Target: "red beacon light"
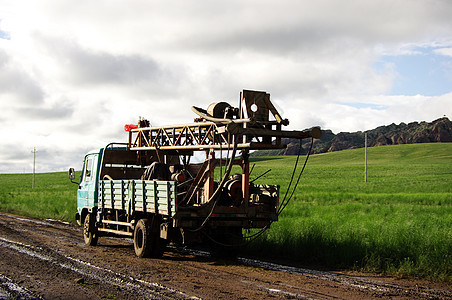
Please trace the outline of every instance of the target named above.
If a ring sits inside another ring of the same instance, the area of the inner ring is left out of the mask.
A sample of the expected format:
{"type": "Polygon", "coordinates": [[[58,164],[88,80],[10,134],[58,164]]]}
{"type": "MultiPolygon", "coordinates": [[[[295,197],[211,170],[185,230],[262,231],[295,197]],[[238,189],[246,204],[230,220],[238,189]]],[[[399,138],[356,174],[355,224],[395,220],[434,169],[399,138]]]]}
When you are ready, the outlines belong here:
{"type": "Polygon", "coordinates": [[[133,124],[126,124],[125,126],[124,124],[124,129],[127,133],[128,132],[132,129],[136,129],[140,126],[133,124]]]}

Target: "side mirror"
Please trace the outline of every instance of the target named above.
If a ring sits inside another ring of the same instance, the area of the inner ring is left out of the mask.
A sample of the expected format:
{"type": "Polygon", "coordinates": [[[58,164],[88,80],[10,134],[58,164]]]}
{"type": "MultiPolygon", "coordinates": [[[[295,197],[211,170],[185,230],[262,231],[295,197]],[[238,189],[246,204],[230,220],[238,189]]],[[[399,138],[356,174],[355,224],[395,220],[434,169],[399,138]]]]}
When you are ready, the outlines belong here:
{"type": "Polygon", "coordinates": [[[74,168],[69,168],[68,172],[68,176],[71,181],[75,178],[75,172],[74,168]]]}
{"type": "Polygon", "coordinates": [[[74,168],[70,168],[68,171],[68,176],[71,182],[75,184],[79,185],[79,183],[73,181],[73,180],[75,177],[75,172],[74,168]]]}

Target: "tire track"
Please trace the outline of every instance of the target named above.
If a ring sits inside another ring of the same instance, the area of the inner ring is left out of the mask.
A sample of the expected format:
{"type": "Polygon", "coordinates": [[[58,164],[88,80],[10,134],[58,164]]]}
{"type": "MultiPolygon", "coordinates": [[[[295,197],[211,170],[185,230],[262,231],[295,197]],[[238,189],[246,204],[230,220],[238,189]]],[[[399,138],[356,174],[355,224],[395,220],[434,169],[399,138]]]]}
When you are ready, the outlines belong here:
{"type": "MultiPolygon", "coordinates": [[[[62,255],[60,253],[46,249],[10,240],[0,237],[0,246],[6,248],[13,250],[23,255],[26,255],[55,265],[58,267],[69,270],[107,285],[113,285],[129,291],[142,299],[197,299],[197,298],[164,286],[159,284],[136,279],[132,277],[114,272],[108,269],[96,266],[78,259],[62,255]]],[[[21,291],[19,286],[16,291],[21,291]]]]}
{"type": "Polygon", "coordinates": [[[335,273],[314,270],[281,265],[254,259],[243,258],[239,258],[240,261],[246,265],[255,266],[271,270],[279,271],[294,274],[298,274],[313,278],[320,279],[325,281],[336,282],[355,288],[381,293],[383,295],[403,295],[421,298],[435,298],[439,299],[446,298],[452,298],[452,294],[450,291],[439,289],[433,289],[422,287],[413,288],[365,278],[335,273]]]}
{"type": "Polygon", "coordinates": [[[42,298],[36,295],[27,289],[20,286],[16,284],[9,278],[5,276],[0,274],[0,299],[10,299],[33,300],[42,300],[42,298]]]}

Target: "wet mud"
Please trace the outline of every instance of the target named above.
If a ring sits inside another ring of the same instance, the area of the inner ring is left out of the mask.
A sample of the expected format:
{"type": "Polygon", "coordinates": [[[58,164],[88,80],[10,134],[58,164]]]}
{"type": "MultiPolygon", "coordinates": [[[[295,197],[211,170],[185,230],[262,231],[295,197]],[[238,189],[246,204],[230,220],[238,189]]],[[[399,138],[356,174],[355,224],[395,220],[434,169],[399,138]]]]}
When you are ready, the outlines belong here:
{"type": "Polygon", "coordinates": [[[248,258],[240,258],[235,261],[217,261],[211,258],[208,252],[169,247],[161,259],[142,259],[135,256],[131,239],[100,238],[98,246],[92,247],[84,245],[81,229],[73,225],[49,220],[37,220],[4,213],[0,213],[0,299],[395,299],[452,299],[452,288],[446,284],[389,278],[366,274],[329,272],[300,268],[248,258]]]}

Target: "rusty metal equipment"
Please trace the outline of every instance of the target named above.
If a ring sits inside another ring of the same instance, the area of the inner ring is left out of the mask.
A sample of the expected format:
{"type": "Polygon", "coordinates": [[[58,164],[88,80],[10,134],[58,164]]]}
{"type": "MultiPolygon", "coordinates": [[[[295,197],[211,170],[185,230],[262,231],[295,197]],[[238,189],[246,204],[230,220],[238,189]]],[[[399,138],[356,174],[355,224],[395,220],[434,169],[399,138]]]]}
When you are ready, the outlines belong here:
{"type": "Polygon", "coordinates": [[[175,126],[157,127],[141,127],[129,130],[129,149],[136,151],[141,158],[144,154],[148,158],[153,155],[159,159],[165,155],[176,155],[191,156],[194,151],[206,151],[207,155],[206,161],[201,167],[181,203],[205,203],[214,193],[213,175],[215,167],[222,163],[222,160],[216,159],[214,150],[233,150],[234,148],[242,150],[241,159],[233,163],[242,166],[241,182],[243,200],[249,198],[249,150],[284,148],[280,138],[294,138],[301,139],[311,137],[320,139],[321,129],[317,127],[302,131],[282,131],[282,126],[290,124],[288,120],[282,118],[270,100],[270,94],[264,92],[245,90],[240,93],[239,107],[235,108],[224,102],[210,104],[207,110],[196,107],[191,108],[199,116],[194,123],[175,126]],[[204,181],[205,200],[192,200],[196,195],[195,191],[204,181]]]}
{"type": "Polygon", "coordinates": [[[83,173],[80,186],[88,186],[84,179],[90,180],[88,174],[97,178],[93,201],[78,201],[78,220],[85,225],[85,240],[92,244],[98,236],[110,234],[134,237],[135,249],[138,256],[161,255],[160,245],[170,241],[188,244],[203,240],[213,241],[222,248],[242,243],[242,228],[268,228],[271,223],[277,220],[281,209],[279,201],[279,185],[260,185],[250,182],[250,168],[249,157],[252,150],[284,148],[281,138],[320,138],[321,132],[319,127],[301,131],[289,131],[281,129],[290,122],[282,118],[270,100],[270,96],[267,92],[245,90],[240,93],[238,108],[224,102],[213,103],[205,109],[193,106],[192,110],[197,116],[193,123],[173,126],[151,127],[148,120],[140,119],[138,125],[125,125],[129,135],[126,147],[110,145],[86,156],[85,171],[90,158],[97,167],[83,173]],[[195,152],[205,153],[205,161],[199,164],[189,163],[195,152]],[[232,165],[238,165],[240,172],[231,175],[232,165]],[[151,232],[149,241],[144,241],[147,230],[151,232]]]}

